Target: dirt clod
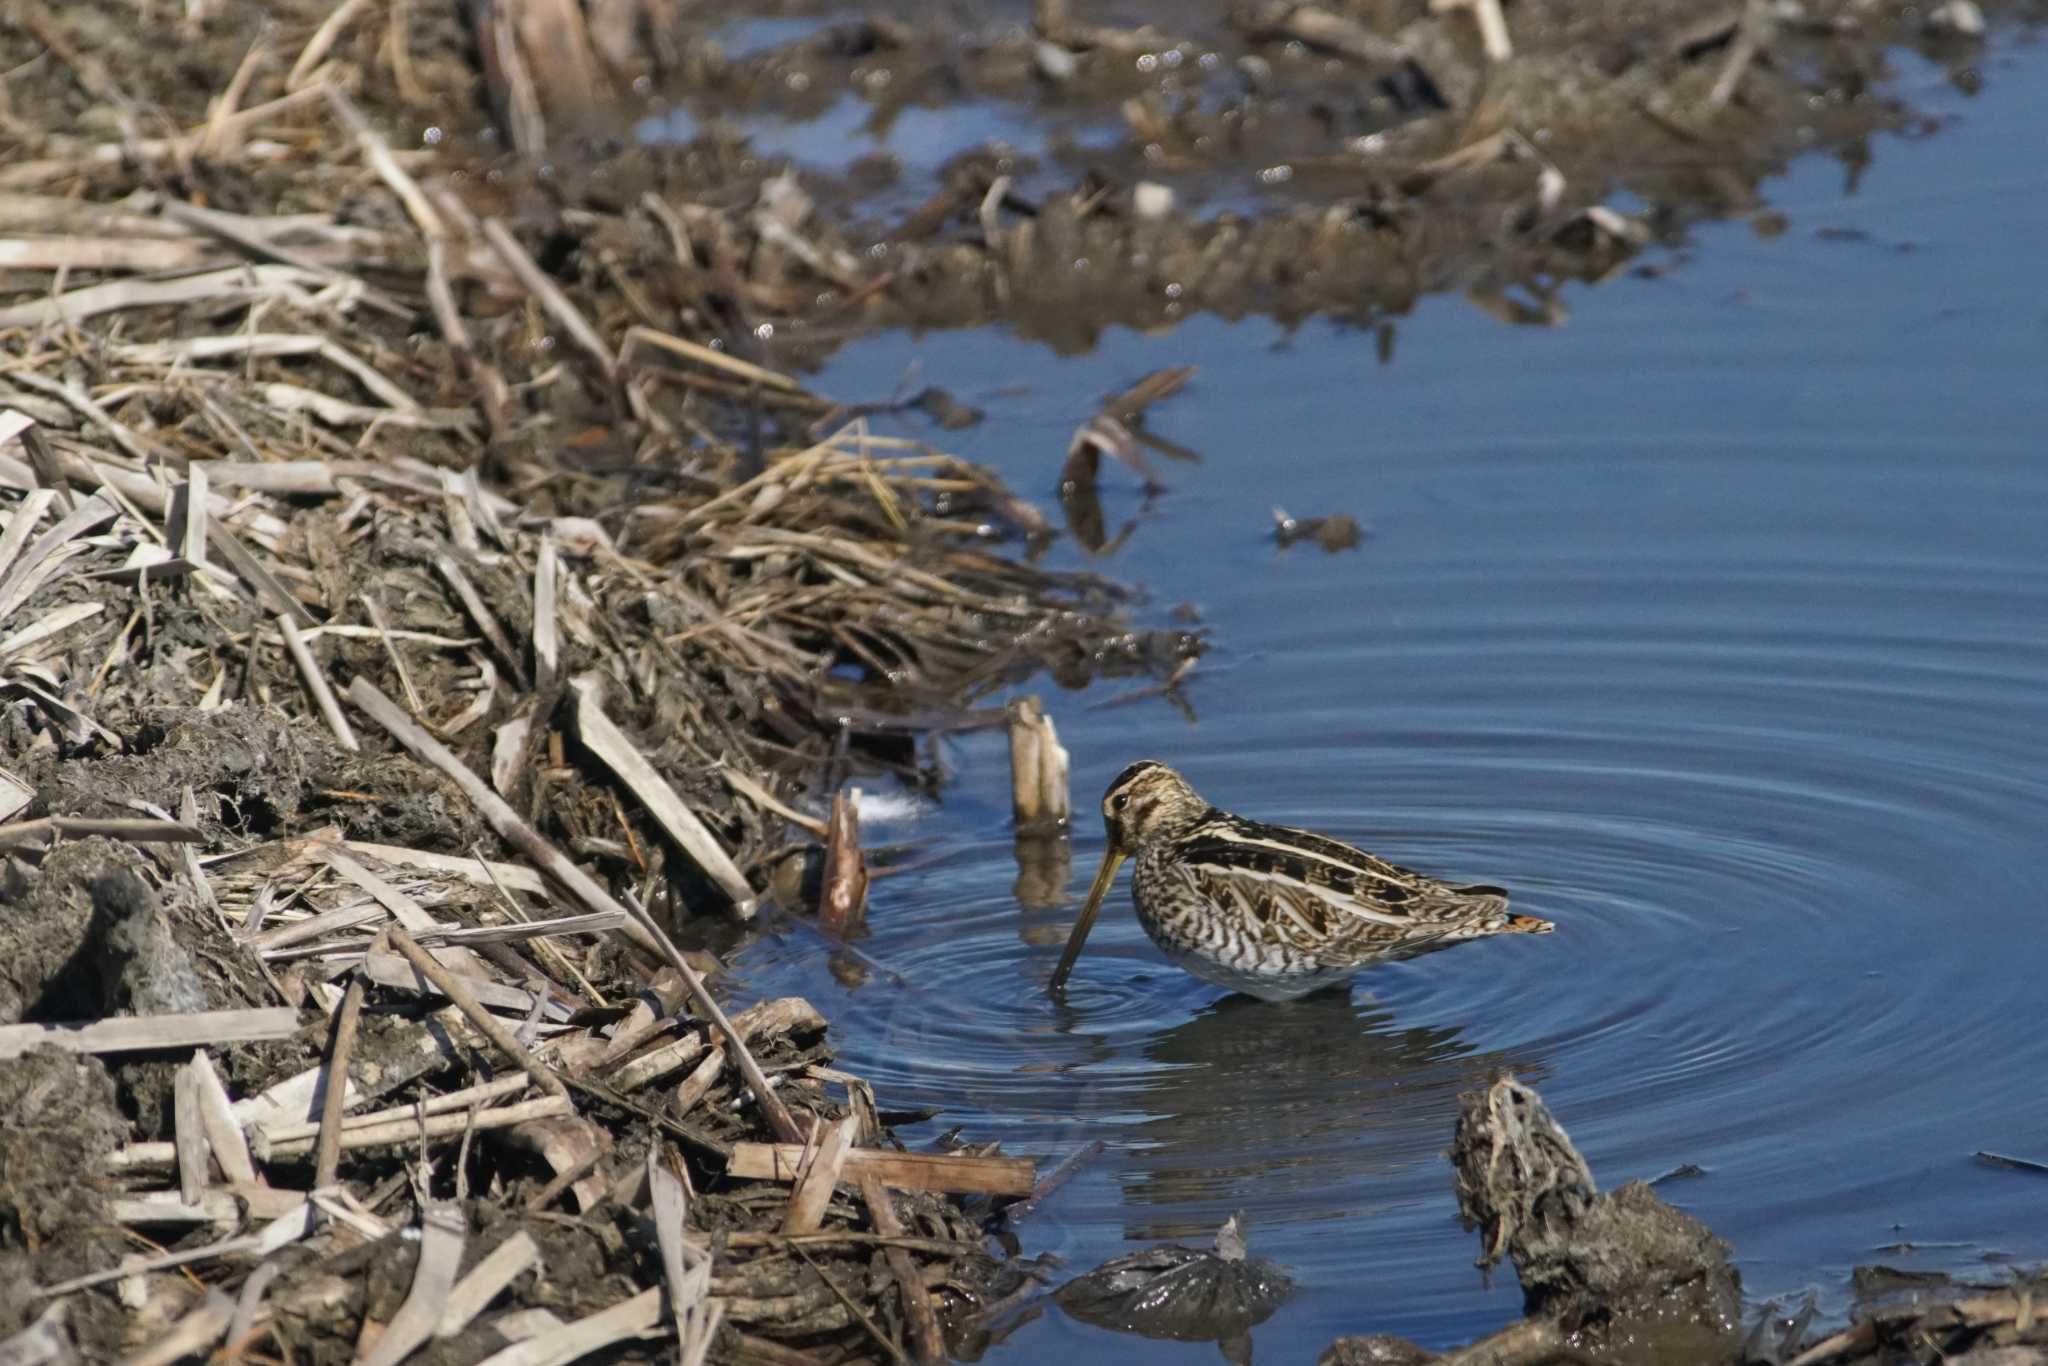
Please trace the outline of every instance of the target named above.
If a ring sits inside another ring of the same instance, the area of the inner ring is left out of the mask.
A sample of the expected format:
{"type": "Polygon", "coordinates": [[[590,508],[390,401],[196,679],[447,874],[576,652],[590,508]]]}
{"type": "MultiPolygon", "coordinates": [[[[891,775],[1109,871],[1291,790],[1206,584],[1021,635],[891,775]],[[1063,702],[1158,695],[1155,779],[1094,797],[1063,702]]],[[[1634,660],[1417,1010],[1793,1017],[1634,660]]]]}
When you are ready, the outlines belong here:
{"type": "Polygon", "coordinates": [[[1512,1260],[1524,1291],[1526,1313],[1556,1320],[1568,1331],[1625,1341],[1643,1325],[1693,1325],[1715,1335],[1732,1334],[1740,1324],[1740,1284],[1726,1247],[1702,1222],[1667,1205],[1639,1180],[1607,1193],[1598,1192],[1590,1169],[1533,1088],[1504,1078],[1486,1090],[1464,1093],[1451,1151],[1460,1216],[1467,1226],[1482,1229],[1485,1247],[1479,1265],[1490,1266],[1504,1254],[1512,1260]]]}

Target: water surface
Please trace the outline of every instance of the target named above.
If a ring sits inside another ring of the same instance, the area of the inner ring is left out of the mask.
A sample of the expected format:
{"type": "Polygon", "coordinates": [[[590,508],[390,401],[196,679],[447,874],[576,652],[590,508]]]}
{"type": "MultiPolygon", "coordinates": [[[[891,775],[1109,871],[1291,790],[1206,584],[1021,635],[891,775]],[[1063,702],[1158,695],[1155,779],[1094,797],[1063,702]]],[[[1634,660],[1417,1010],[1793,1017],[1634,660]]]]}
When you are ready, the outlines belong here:
{"type": "MultiPolygon", "coordinates": [[[[1049,695],[1085,812],[1117,769],[1144,755],[1174,762],[1218,805],[1330,832],[1424,871],[1509,885],[1519,910],[1556,920],[1553,937],[1484,942],[1360,975],[1353,992],[1280,1007],[1232,999],[1167,967],[1116,894],[1061,1008],[1042,992],[1073,909],[1019,905],[1000,738],[953,741],[944,805],[870,835],[930,840],[933,862],[875,886],[865,950],[905,979],[847,987],[809,934],[761,944],[740,960],[751,992],[809,994],[886,1104],[945,1107],[917,1138],[951,1126],[1053,1159],[1099,1137],[1109,1150],[1023,1227],[1024,1244],[1085,1266],[1155,1238],[1205,1239],[1232,1210],[1246,1210],[1254,1248],[1294,1271],[1302,1293],[1253,1335],[1261,1361],[1306,1361],[1340,1332],[1398,1332],[1437,1348],[1491,1331],[1518,1310],[1512,1274],[1480,1279],[1442,1160],[1459,1091],[1507,1068],[1537,1083],[1606,1186],[1696,1163],[1705,1173],[1662,1190],[1733,1242],[1752,1299],[1819,1290],[1836,1311],[1859,1261],[1995,1275],[1998,1261],[2048,1259],[2048,1186],[1973,1162],[1979,1148],[2048,1157],[2048,1034],[2040,1029],[2048,862],[2048,185],[2037,144],[2048,110],[2048,55],[2024,43],[1989,61],[1975,99],[1903,57],[1906,95],[1949,121],[1934,139],[1881,141],[1860,180],[1817,156],[1768,189],[1784,233],[1719,223],[1653,259],[1660,272],[1568,291],[1565,327],[1514,330],[1451,298],[1400,321],[1391,364],[1356,330],[1196,319],[1164,335],[1110,334],[1093,354],[1064,359],[998,332],[875,338],[844,351],[819,386],[846,399],[888,395],[911,371],[989,409],[985,426],[942,438],[1047,505],[1068,435],[1099,397],[1164,364],[1199,364],[1196,384],[1152,414],[1151,428],[1204,458],[1162,468],[1171,490],[1149,499],[1122,473],[1103,476],[1109,523],[1136,529],[1103,569],[1198,610],[1217,644],[1186,688],[1195,723],[1162,702],[1100,709],[1107,692],[1049,695]],[[1274,504],[1297,514],[1351,512],[1371,533],[1353,553],[1274,546],[1274,504]]],[[[995,1361],[1215,1361],[1214,1347],[1126,1340],[1048,1312],[995,1352],[995,1361]]],[[[1078,897],[1101,846],[1092,814],[1075,833],[1072,895],[1078,897]]]]}

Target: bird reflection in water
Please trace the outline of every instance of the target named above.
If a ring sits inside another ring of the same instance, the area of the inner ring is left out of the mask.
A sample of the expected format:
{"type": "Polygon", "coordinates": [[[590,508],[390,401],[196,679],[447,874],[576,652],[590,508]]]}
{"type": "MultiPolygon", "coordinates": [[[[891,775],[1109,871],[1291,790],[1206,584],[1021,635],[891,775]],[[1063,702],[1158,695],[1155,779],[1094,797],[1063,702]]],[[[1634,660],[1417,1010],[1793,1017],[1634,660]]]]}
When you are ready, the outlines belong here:
{"type": "Polygon", "coordinates": [[[1386,1196],[1374,1192],[1371,1179],[1436,1159],[1450,1131],[1457,1092],[1502,1070],[1540,1076],[1539,1060],[1505,1051],[1473,1052],[1454,1026],[1399,1027],[1390,1011],[1366,997],[1354,1002],[1341,987],[1291,1002],[1261,1002],[1230,996],[1145,1043],[1146,1082],[1127,1097],[1132,1108],[1149,1116],[1129,1130],[1123,1180],[1130,1239],[1184,1238],[1211,1232],[1230,1211],[1243,1209],[1254,1227],[1359,1215],[1386,1196]]]}
{"type": "MultiPolygon", "coordinates": [[[[1546,1071],[1535,1054],[1516,1050],[1476,1051],[1461,1041],[1458,1026],[1401,1027],[1385,1006],[1341,987],[1282,1003],[1230,995],[1140,1044],[1142,1079],[1119,1097],[1138,1122],[1120,1130],[1118,1149],[1126,1238],[1134,1242],[1206,1240],[1233,1211],[1242,1211],[1254,1231],[1289,1224],[1342,1222],[1369,1238],[1371,1211],[1411,1194],[1411,1182],[1397,1174],[1417,1168],[1416,1181],[1442,1191],[1449,1210],[1449,1180],[1437,1163],[1456,1112],[1456,1093],[1502,1071],[1538,1077],[1546,1071]]],[[[1250,1330],[1218,1342],[1225,1361],[1252,1361],[1250,1330]]],[[[1317,1274],[1276,1251],[1275,1258],[1305,1281],[1317,1274]]]]}

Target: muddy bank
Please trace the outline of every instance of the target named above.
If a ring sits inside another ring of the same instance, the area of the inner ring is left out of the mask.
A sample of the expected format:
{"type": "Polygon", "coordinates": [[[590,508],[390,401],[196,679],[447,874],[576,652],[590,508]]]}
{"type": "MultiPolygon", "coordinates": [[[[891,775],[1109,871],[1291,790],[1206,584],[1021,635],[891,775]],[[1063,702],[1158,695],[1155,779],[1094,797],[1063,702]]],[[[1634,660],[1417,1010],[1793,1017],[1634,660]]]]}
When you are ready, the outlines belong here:
{"type": "Polygon", "coordinates": [[[1852,1324],[1832,1332],[1816,1330],[1814,1297],[1787,1313],[1767,1302],[1745,1322],[1739,1281],[1728,1246],[1697,1219],[1671,1206],[1640,1180],[1602,1193],[1590,1168],[1536,1091],[1510,1077],[1459,1096],[1460,1115],[1448,1150],[1460,1219],[1481,1236],[1480,1268],[1509,1260],[1523,1290],[1525,1318],[1479,1341],[1438,1355],[1402,1338],[1374,1335],[1340,1338],[1321,1355],[1320,1366],[1536,1366],[1549,1362],[1685,1362],[1807,1366],[1952,1361],[2020,1366],[2048,1359],[2048,1330],[2033,1308],[2044,1282],[2039,1272],[2019,1274],[2003,1285],[1971,1285],[1943,1276],[1866,1266],[1855,1270],[1852,1324]]]}
{"type": "Polygon", "coordinates": [[[244,61],[231,19],[10,9],[14,155],[0,172],[8,273],[0,282],[0,631],[4,631],[0,1032],[8,1097],[0,1253],[16,1269],[0,1317],[22,1359],[175,1359],[221,1346],[306,1360],[567,1356],[652,1338],[696,1361],[830,1361],[867,1353],[975,1354],[1037,1282],[990,1250],[984,1223],[1033,1184],[1034,1161],[961,1137],[938,1152],[902,1152],[883,1099],[833,1064],[822,1017],[793,997],[727,1016],[716,957],[778,884],[804,924],[824,894],[890,872],[891,853],[824,836],[824,801],[851,780],[934,790],[944,774],[926,736],[1000,722],[989,695],[1034,675],[1166,677],[1202,649],[1197,632],[1144,628],[1130,593],[1105,579],[1044,571],[1018,552],[1046,532],[1044,515],[963,460],[869,432],[786,374],[735,358],[617,275],[569,273],[548,223],[466,196],[488,170],[393,149],[364,109],[383,81],[475,82],[354,48],[344,12],[326,66],[244,61]],[[812,890],[828,843],[840,880],[812,890]]]}
{"type": "MultiPolygon", "coordinates": [[[[1562,319],[1561,282],[1604,278],[1704,217],[1751,216],[1761,234],[1787,231],[1764,186],[1796,156],[1828,154],[1857,176],[1881,134],[1938,135],[1938,126],[1889,89],[1894,54],[1911,50],[1973,87],[1987,40],[2037,18],[2026,6],[1805,0],[1781,5],[1510,6],[1489,53],[1483,4],[1194,4],[1165,18],[1049,2],[997,13],[921,4],[869,14],[832,7],[614,5],[588,25],[545,4],[507,7],[503,30],[481,45],[450,10],[422,6],[319,30],[327,6],[285,7],[264,36],[227,7],[145,32],[117,82],[95,58],[127,41],[125,6],[74,6],[14,28],[7,58],[27,62],[54,35],[81,59],[17,83],[20,158],[0,185],[112,195],[141,182],[121,166],[116,99],[135,102],[171,125],[206,131],[209,101],[248,56],[253,68],[232,112],[189,148],[157,147],[187,191],[220,208],[322,199],[287,163],[310,140],[334,135],[320,100],[288,97],[330,77],[362,99],[401,162],[440,173],[469,213],[501,215],[545,240],[548,270],[593,285],[617,314],[774,366],[814,363],[847,337],[889,325],[966,326],[1002,319],[1063,349],[1084,349],[1105,325],[1156,327],[1199,311],[1383,323],[1434,291],[1459,290],[1505,321],[1542,324],[1562,319]]],[[[452,259],[448,270],[510,301],[488,264],[452,259]]]]}

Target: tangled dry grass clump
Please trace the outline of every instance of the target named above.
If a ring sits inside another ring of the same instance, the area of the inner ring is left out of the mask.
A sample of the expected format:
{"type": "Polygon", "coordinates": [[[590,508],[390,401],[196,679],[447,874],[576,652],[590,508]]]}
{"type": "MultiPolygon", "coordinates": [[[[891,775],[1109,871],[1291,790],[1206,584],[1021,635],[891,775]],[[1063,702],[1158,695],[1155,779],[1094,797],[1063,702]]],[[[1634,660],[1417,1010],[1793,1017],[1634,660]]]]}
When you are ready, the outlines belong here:
{"type": "Polygon", "coordinates": [[[112,61],[109,8],[27,6],[10,14],[12,131],[43,118],[0,180],[0,691],[7,1118],[0,1120],[0,1327],[21,1351],[167,1361],[216,1346],[305,1359],[572,1355],[662,1331],[687,1360],[823,1361],[875,1350],[930,1359],[987,1335],[1021,1278],[988,1255],[980,1229],[990,1199],[1031,1190],[1031,1162],[979,1149],[902,1154],[863,1082],[832,1067],[818,1014],[794,998],[727,1015],[703,979],[716,960],[675,951],[667,934],[745,918],[781,861],[817,851],[815,799],[858,770],[935,783],[918,738],[1001,718],[978,699],[1030,673],[1169,672],[1193,640],[1132,629],[1121,589],[1009,553],[1043,524],[984,469],[867,426],[646,297],[608,254],[609,219],[585,210],[583,248],[558,256],[554,219],[495,212],[457,187],[476,167],[390,147],[356,99],[422,73],[306,13],[293,62],[247,58],[203,94],[165,82],[161,50],[112,61]]]}

